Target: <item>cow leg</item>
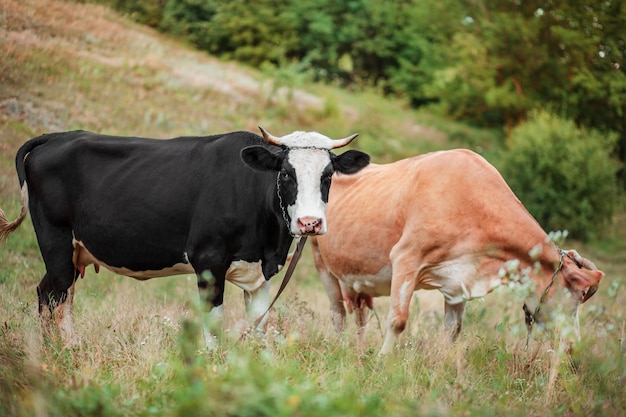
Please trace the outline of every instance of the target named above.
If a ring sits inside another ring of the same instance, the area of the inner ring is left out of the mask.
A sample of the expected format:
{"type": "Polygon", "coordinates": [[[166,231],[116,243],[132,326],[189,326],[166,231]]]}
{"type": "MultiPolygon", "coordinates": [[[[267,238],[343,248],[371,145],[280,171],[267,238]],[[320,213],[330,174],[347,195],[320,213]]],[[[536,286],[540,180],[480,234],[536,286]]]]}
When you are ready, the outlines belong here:
{"type": "Polygon", "coordinates": [[[74,285],[78,275],[78,271],[72,261],[73,250],[71,229],[67,228],[59,228],[46,223],[44,228],[40,217],[33,216],[33,222],[37,235],[43,259],[46,266],[46,272],[37,289],[39,304],[39,312],[44,335],[51,335],[50,324],[54,322],[66,347],[77,343],[73,330],[73,305],[74,285]]]}
{"type": "Polygon", "coordinates": [[[340,285],[339,280],[329,272],[323,260],[315,239],[311,239],[311,244],[315,265],[317,269],[322,283],[330,302],[331,317],[336,331],[340,333],[345,329],[346,311],[344,304],[344,299],[340,285]]]}
{"type": "Polygon", "coordinates": [[[445,328],[447,332],[451,342],[455,341],[460,333],[462,326],[462,322],[465,305],[467,303],[463,302],[456,304],[449,304],[446,300],[445,305],[445,328]]]}
{"type": "Polygon", "coordinates": [[[65,346],[69,347],[79,343],[73,330],[73,301],[75,282],[64,292],[58,292],[57,296],[51,295],[56,291],[46,291],[45,288],[49,288],[51,279],[47,272],[43,278],[37,289],[39,301],[39,310],[42,332],[45,337],[55,334],[51,326],[53,322],[65,346]]]}
{"type": "Polygon", "coordinates": [[[244,290],[244,297],[248,319],[250,324],[253,325],[254,323],[261,315],[265,314],[260,322],[256,328],[256,331],[263,332],[267,325],[268,315],[266,313],[270,303],[270,281],[264,281],[264,283],[257,289],[253,291],[248,291],[244,290]]]}
{"type": "Polygon", "coordinates": [[[369,316],[370,309],[374,308],[373,307],[373,302],[372,297],[366,294],[360,293],[356,296],[355,313],[355,317],[357,329],[357,335],[359,344],[363,347],[365,336],[367,323],[369,316]]]}
{"type": "Polygon", "coordinates": [[[392,351],[398,337],[404,330],[408,321],[411,300],[417,284],[416,276],[416,272],[401,273],[401,268],[394,268],[391,287],[390,300],[391,304],[387,321],[387,329],[382,347],[379,356],[386,354],[392,351]]]}
{"type": "Polygon", "coordinates": [[[215,333],[221,333],[223,326],[223,315],[224,317],[223,303],[225,279],[225,271],[215,272],[209,273],[207,269],[204,273],[197,274],[197,282],[200,298],[205,304],[207,310],[202,317],[203,332],[207,349],[214,350],[218,347],[218,337],[215,333]]]}
{"type": "Polygon", "coordinates": [[[345,328],[346,314],[346,310],[344,304],[344,300],[339,281],[326,270],[321,268],[319,271],[319,275],[330,302],[331,317],[336,331],[339,333],[343,332],[345,328]]]}

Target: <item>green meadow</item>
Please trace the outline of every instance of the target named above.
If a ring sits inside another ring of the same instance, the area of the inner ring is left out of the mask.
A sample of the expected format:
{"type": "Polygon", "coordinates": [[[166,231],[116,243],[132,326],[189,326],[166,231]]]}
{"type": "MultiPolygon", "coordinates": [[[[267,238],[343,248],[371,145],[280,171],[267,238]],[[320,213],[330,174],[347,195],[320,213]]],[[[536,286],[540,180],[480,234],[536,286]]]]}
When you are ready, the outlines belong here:
{"type": "MultiPolygon", "coordinates": [[[[225,332],[218,351],[202,351],[195,276],[178,276],[142,282],[91,268],[76,286],[74,314],[79,343],[68,350],[53,340],[41,341],[36,288],[45,271],[29,219],[0,248],[0,417],[134,416],[240,416],[626,416],[626,209],[620,208],[608,229],[586,242],[567,240],[562,247],[575,248],[607,274],[596,295],[580,308],[581,339],[566,351],[550,333],[527,342],[521,299],[506,286],[467,304],[462,334],[455,344],[447,344],[443,329],[443,298],[435,290],[415,294],[409,325],[395,351],[382,359],[376,356],[382,344],[388,298],[376,299],[364,346],[358,346],[352,315],[344,335],[334,333],[328,302],[307,248],[288,288],[272,310],[265,339],[244,337],[247,325],[242,291],[227,283],[225,306],[225,332]]],[[[12,220],[19,213],[19,189],[14,166],[15,152],[26,139],[51,131],[83,129],[105,133],[163,138],[244,130],[256,131],[259,124],[277,136],[296,130],[315,130],[338,138],[357,132],[361,134],[353,146],[370,153],[374,162],[383,163],[429,151],[464,146],[482,153],[498,167],[499,147],[504,140],[500,132],[480,129],[411,108],[403,101],[382,97],[375,91],[350,92],[332,86],[309,83],[287,69],[272,73],[220,60],[131,21],[106,7],[49,0],[3,0],[0,6],[0,206],[12,220]]],[[[276,291],[282,273],[274,278],[276,291]]]]}

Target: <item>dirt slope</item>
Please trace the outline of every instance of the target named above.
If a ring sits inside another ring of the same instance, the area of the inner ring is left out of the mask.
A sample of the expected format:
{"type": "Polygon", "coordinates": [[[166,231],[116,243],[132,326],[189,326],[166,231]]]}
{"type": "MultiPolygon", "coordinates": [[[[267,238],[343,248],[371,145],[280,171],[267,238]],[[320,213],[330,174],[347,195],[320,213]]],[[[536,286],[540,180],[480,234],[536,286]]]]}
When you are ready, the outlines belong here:
{"type": "MultiPolygon", "coordinates": [[[[3,0],[0,4],[0,119],[5,122],[9,119],[22,121],[35,130],[52,130],[67,129],[75,125],[99,128],[109,127],[92,108],[96,101],[106,102],[107,94],[120,90],[110,98],[119,97],[115,105],[130,107],[144,102],[157,102],[157,107],[151,109],[153,116],[158,113],[168,113],[158,103],[167,99],[159,94],[172,96],[178,93],[193,93],[199,105],[205,103],[214,108],[217,100],[220,104],[215,119],[223,115],[222,103],[227,103],[230,110],[237,110],[251,100],[267,100],[272,87],[255,72],[234,64],[223,62],[169,40],[151,29],[129,22],[107,8],[100,6],[45,0],[3,0]],[[121,89],[131,85],[134,95],[130,98],[121,89]],[[99,85],[107,76],[110,82],[99,85]],[[98,93],[92,92],[91,87],[98,89],[98,93]]],[[[294,102],[300,106],[318,108],[323,104],[320,98],[297,90],[294,102]]],[[[212,123],[214,115],[207,115],[208,123],[212,123]]]]}

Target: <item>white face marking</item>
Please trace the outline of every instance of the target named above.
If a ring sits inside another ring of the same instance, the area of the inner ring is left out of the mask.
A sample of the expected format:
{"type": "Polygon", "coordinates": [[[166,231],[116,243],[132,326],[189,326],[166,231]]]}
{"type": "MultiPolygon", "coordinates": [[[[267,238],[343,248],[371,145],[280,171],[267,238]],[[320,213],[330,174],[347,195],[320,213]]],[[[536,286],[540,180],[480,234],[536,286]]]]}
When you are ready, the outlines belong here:
{"type": "Polygon", "coordinates": [[[328,152],[324,150],[300,149],[291,149],[288,158],[289,163],[293,166],[296,172],[298,190],[295,204],[287,207],[287,211],[291,219],[291,232],[295,235],[298,231],[297,222],[299,218],[309,217],[322,219],[322,227],[320,234],[326,233],[326,223],[325,219],[326,205],[322,199],[321,190],[320,186],[323,172],[330,162],[330,158],[328,152]]]}
{"type": "Polygon", "coordinates": [[[297,147],[313,147],[327,149],[332,149],[334,145],[333,140],[324,135],[317,132],[312,132],[296,131],[292,133],[281,137],[281,144],[290,148],[297,147]]]}

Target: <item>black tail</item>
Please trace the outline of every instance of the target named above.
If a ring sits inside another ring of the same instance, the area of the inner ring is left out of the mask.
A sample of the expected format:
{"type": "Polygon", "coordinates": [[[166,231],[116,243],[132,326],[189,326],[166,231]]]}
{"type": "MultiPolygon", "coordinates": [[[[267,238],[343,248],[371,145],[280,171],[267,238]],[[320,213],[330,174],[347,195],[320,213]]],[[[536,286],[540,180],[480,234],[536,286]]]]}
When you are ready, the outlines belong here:
{"type": "Polygon", "coordinates": [[[23,187],[26,178],[25,175],[24,162],[28,154],[35,148],[46,143],[51,139],[51,135],[43,135],[29,140],[21,146],[16,155],[16,159],[15,161],[20,187],[23,187]]]}
{"type": "Polygon", "coordinates": [[[28,208],[28,188],[26,181],[24,162],[29,152],[30,152],[36,147],[46,143],[50,138],[50,136],[43,135],[32,139],[26,142],[18,151],[16,158],[16,168],[21,189],[21,209],[17,219],[11,222],[7,219],[6,215],[2,209],[0,209],[0,241],[6,240],[12,232],[14,232],[21,224],[26,216],[28,208]]]}

